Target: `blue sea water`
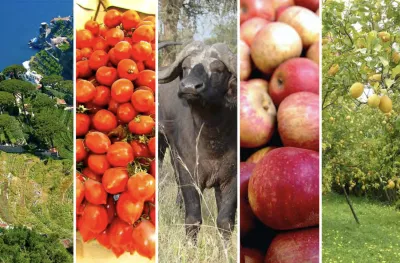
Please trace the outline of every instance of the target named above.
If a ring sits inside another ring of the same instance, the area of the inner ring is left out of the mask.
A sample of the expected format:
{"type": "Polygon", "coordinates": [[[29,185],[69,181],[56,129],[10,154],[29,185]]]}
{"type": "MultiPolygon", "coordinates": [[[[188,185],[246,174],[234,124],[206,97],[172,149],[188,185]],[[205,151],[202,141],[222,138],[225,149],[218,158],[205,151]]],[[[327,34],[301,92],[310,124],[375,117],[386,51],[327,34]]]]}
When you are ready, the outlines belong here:
{"type": "Polygon", "coordinates": [[[6,67],[13,64],[21,64],[35,54],[38,50],[32,49],[28,46],[29,40],[37,36],[39,31],[40,22],[45,22],[49,23],[52,18],[60,16],[62,17],[72,15],[73,11],[73,0],[1,0],[0,3],[0,72],[6,67]]]}

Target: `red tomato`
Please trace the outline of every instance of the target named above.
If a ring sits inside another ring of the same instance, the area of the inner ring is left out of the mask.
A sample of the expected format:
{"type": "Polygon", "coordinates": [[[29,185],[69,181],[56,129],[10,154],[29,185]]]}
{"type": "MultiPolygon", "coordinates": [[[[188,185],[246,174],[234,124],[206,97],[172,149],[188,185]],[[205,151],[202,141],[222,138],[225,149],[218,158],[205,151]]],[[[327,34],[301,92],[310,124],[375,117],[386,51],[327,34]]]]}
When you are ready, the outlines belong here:
{"type": "Polygon", "coordinates": [[[155,179],[156,175],[156,161],[154,160],[153,159],[150,163],[150,173],[155,179]]]}
{"type": "Polygon", "coordinates": [[[118,106],[119,108],[119,103],[112,99],[111,99],[109,103],[108,110],[115,114],[117,114],[118,106]]]}
{"type": "Polygon", "coordinates": [[[136,28],[137,26],[140,21],[140,17],[138,13],[136,11],[132,10],[128,10],[122,14],[122,25],[125,30],[131,30],[132,28],[136,28]]]}
{"type": "Polygon", "coordinates": [[[115,201],[113,195],[108,195],[106,207],[108,216],[108,221],[110,225],[112,221],[113,221],[116,215],[115,201]]]}
{"type": "Polygon", "coordinates": [[[98,234],[96,238],[99,243],[100,244],[104,247],[108,249],[111,249],[110,240],[108,232],[108,229],[105,230],[99,234],[98,234]]]}
{"type": "Polygon", "coordinates": [[[133,93],[134,87],[131,81],[126,79],[119,79],[112,84],[111,89],[111,95],[112,99],[119,103],[124,103],[130,101],[131,97],[133,93]]]}
{"type": "Polygon", "coordinates": [[[99,36],[103,37],[104,39],[106,34],[106,33],[108,30],[108,28],[103,24],[101,24],[99,30],[99,36]]]}
{"type": "Polygon", "coordinates": [[[103,50],[95,50],[90,57],[89,62],[89,66],[92,70],[96,70],[103,66],[105,66],[108,64],[109,58],[108,54],[103,50]]]}
{"type": "Polygon", "coordinates": [[[120,219],[120,218],[116,217],[110,225],[108,229],[109,239],[110,237],[110,243],[112,247],[116,247],[121,248],[123,247],[130,242],[130,241],[132,237],[133,226],[129,224],[120,219]]]}
{"type": "Polygon", "coordinates": [[[97,37],[95,38],[94,38],[92,43],[93,43],[92,47],[93,51],[100,50],[102,50],[106,52],[109,51],[109,47],[106,41],[103,37],[97,37]]]}
{"type": "Polygon", "coordinates": [[[137,67],[137,65],[133,60],[129,59],[124,59],[119,62],[117,67],[118,75],[120,78],[124,78],[129,80],[132,81],[136,79],[138,75],[139,71],[137,67]]]}
{"type": "Polygon", "coordinates": [[[143,201],[134,201],[128,192],[123,192],[120,196],[117,202],[116,207],[118,217],[122,220],[130,224],[132,224],[136,222],[140,217],[143,211],[144,204],[143,201]]]}
{"type": "Polygon", "coordinates": [[[110,88],[109,88],[105,86],[97,86],[96,89],[96,93],[92,101],[93,104],[97,106],[104,106],[108,105],[108,104],[111,99],[111,93],[110,88]]]}
{"type": "Polygon", "coordinates": [[[82,174],[86,177],[96,181],[101,182],[102,176],[101,174],[97,174],[92,171],[89,167],[85,167],[82,171],[82,174]]]}
{"type": "Polygon", "coordinates": [[[86,158],[88,153],[87,152],[84,143],[83,139],[77,139],[76,142],[76,162],[78,163],[82,161],[86,158]]]}
{"type": "Polygon", "coordinates": [[[150,138],[147,144],[152,157],[155,157],[155,146],[156,142],[155,137],[151,137],[153,138],[150,138]]]}
{"type": "Polygon", "coordinates": [[[109,58],[112,65],[113,64],[115,66],[117,66],[120,61],[120,60],[117,59],[115,55],[115,48],[111,48],[108,54],[109,54],[109,58]]]}
{"type": "Polygon", "coordinates": [[[121,13],[117,10],[113,9],[107,11],[104,17],[104,24],[109,28],[118,26],[121,23],[122,17],[121,13]]]}
{"type": "Polygon", "coordinates": [[[155,65],[155,55],[154,51],[153,51],[150,57],[144,61],[144,63],[147,69],[149,69],[155,71],[156,66],[155,65]]]}
{"type": "Polygon", "coordinates": [[[129,59],[131,57],[132,47],[130,43],[126,41],[120,41],[122,42],[118,42],[114,47],[115,56],[117,60],[129,59]]]}
{"type": "Polygon", "coordinates": [[[83,57],[82,61],[83,60],[88,60],[93,52],[93,49],[88,47],[83,48],[81,50],[81,54],[83,57]]]}
{"type": "Polygon", "coordinates": [[[98,234],[104,231],[106,228],[108,224],[108,220],[106,208],[102,205],[97,205],[89,203],[90,204],[87,204],[83,212],[82,217],[82,223],[86,225],[92,233],[98,234]]]}
{"type": "Polygon", "coordinates": [[[145,143],[140,143],[139,141],[135,140],[134,140],[130,142],[130,143],[132,147],[133,151],[135,157],[147,157],[145,158],[151,157],[150,151],[145,143]]]}
{"type": "Polygon", "coordinates": [[[86,80],[80,79],[78,79],[76,83],[76,99],[78,103],[83,103],[91,101],[94,97],[96,93],[96,89],[92,83],[86,80]]]}
{"type": "Polygon", "coordinates": [[[115,46],[116,44],[124,39],[124,34],[122,30],[118,28],[111,28],[106,32],[105,39],[108,45],[111,46],[115,46]]]}
{"type": "Polygon", "coordinates": [[[140,61],[143,61],[149,59],[152,53],[152,48],[150,43],[145,41],[141,41],[132,45],[132,53],[131,55],[134,61],[135,60],[136,62],[140,61]]]}
{"type": "Polygon", "coordinates": [[[131,103],[127,102],[118,106],[117,111],[117,118],[123,123],[128,123],[134,119],[137,115],[137,113],[131,103]]]}
{"type": "Polygon", "coordinates": [[[138,61],[137,63],[138,71],[140,72],[144,70],[145,70],[145,66],[143,62],[144,61],[138,61]]]}
{"type": "Polygon", "coordinates": [[[81,60],[83,61],[78,61],[76,64],[76,77],[79,78],[86,78],[90,77],[93,73],[90,67],[89,66],[89,62],[86,60],[81,60]]]}
{"type": "Polygon", "coordinates": [[[76,48],[81,49],[87,47],[91,47],[92,45],[93,35],[91,31],[84,29],[80,30],[77,30],[76,35],[76,48]]]}
{"type": "Polygon", "coordinates": [[[118,76],[117,70],[115,69],[116,68],[103,66],[98,69],[96,73],[96,79],[101,85],[110,86],[117,80],[118,76]]]}
{"type": "Polygon", "coordinates": [[[134,134],[148,134],[152,132],[155,126],[155,122],[154,121],[151,117],[147,116],[142,116],[138,115],[135,119],[130,122],[129,121],[128,127],[130,132],[134,134]]]}
{"type": "Polygon", "coordinates": [[[138,77],[135,81],[136,86],[146,86],[152,89],[154,94],[155,92],[155,72],[151,70],[144,70],[140,72],[139,73],[138,77]]]}
{"type": "Polygon", "coordinates": [[[133,242],[135,246],[135,248],[139,254],[146,257],[150,259],[154,257],[155,253],[156,234],[154,225],[149,221],[147,220],[141,220],[143,221],[139,222],[133,230],[132,235],[133,242]]]}
{"type": "Polygon", "coordinates": [[[76,49],[76,62],[78,62],[82,60],[83,58],[82,54],[80,49],[76,49]]]}
{"type": "Polygon", "coordinates": [[[107,152],[111,144],[111,142],[108,136],[103,133],[95,131],[91,132],[89,132],[85,137],[85,144],[90,151],[97,154],[103,154],[107,152]]]}
{"type": "Polygon", "coordinates": [[[77,113],[76,116],[76,136],[80,137],[85,135],[89,130],[89,129],[91,122],[90,118],[88,115],[81,113],[77,113]]]}
{"type": "Polygon", "coordinates": [[[104,174],[105,171],[110,168],[110,165],[108,161],[107,160],[106,155],[90,154],[88,158],[88,165],[91,170],[95,173],[100,175],[104,174]]]}
{"type": "Polygon", "coordinates": [[[78,222],[79,224],[79,231],[81,234],[83,241],[86,242],[95,238],[96,238],[97,235],[89,229],[89,226],[85,223],[83,221],[81,216],[78,222]]]}
{"type": "Polygon", "coordinates": [[[85,195],[85,187],[83,182],[79,180],[76,180],[76,189],[75,193],[76,203],[76,207],[77,211],[79,206],[80,206],[84,199],[85,195]]]}
{"type": "Polygon", "coordinates": [[[153,195],[155,192],[155,181],[154,177],[147,173],[143,172],[139,172],[129,178],[127,186],[128,186],[128,191],[133,200],[142,201],[146,201],[150,199],[153,195]]]}
{"type": "Polygon", "coordinates": [[[149,213],[150,219],[151,221],[154,226],[156,225],[155,214],[155,207],[154,205],[150,205],[150,215],[149,213]]]}
{"type": "Polygon", "coordinates": [[[135,30],[132,35],[132,41],[135,42],[143,41],[152,42],[155,38],[155,33],[153,27],[149,25],[142,25],[135,29],[135,30]]]}
{"type": "MultiPolygon", "coordinates": [[[[104,188],[102,184],[100,182],[90,179],[89,179],[85,181],[85,198],[89,203],[99,205],[108,203],[107,202],[107,193],[104,188]]],[[[104,209],[107,215],[107,213],[105,209],[104,207],[104,209]]]]}
{"type": "Polygon", "coordinates": [[[102,183],[106,191],[111,194],[117,194],[122,192],[126,190],[126,186],[129,178],[126,168],[122,168],[118,167],[119,168],[111,168],[109,169],[103,174],[102,183]]]}
{"type": "Polygon", "coordinates": [[[142,112],[147,112],[154,108],[155,106],[155,99],[153,93],[154,92],[143,90],[137,90],[132,94],[131,98],[131,102],[133,106],[137,111],[142,112]]]}
{"type": "Polygon", "coordinates": [[[110,146],[108,151],[107,154],[107,159],[110,164],[115,167],[125,167],[131,162],[134,160],[134,157],[132,148],[129,143],[125,142],[116,142],[110,146]]]}
{"type": "Polygon", "coordinates": [[[93,20],[88,20],[85,24],[84,28],[87,30],[88,30],[94,35],[92,36],[97,36],[99,34],[100,30],[100,26],[98,22],[93,20]]]}
{"type": "Polygon", "coordinates": [[[110,132],[117,127],[117,119],[115,115],[111,112],[107,110],[103,109],[102,109],[95,114],[92,119],[92,122],[95,129],[101,132],[106,132],[106,133],[110,132]]]}

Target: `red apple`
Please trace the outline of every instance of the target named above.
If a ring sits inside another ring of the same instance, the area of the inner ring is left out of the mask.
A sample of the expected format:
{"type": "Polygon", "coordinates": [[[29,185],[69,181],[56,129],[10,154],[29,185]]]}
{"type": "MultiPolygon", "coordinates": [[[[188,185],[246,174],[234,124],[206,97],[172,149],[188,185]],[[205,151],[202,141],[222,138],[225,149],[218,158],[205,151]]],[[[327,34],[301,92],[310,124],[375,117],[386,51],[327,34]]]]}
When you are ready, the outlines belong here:
{"type": "Polygon", "coordinates": [[[242,247],[240,251],[241,257],[243,254],[244,262],[245,263],[263,263],[264,261],[264,253],[259,250],[252,248],[250,248],[242,247]]]}
{"type": "Polygon", "coordinates": [[[252,70],[250,54],[250,49],[246,43],[242,40],[240,40],[240,80],[246,80],[248,79],[250,75],[252,70]]]}
{"type": "Polygon", "coordinates": [[[269,87],[268,92],[273,101],[274,101],[275,105],[279,105],[285,98],[291,94],[302,91],[308,91],[319,95],[319,69],[316,63],[306,58],[294,58],[288,60],[283,63],[274,71],[269,87]]]}
{"type": "Polygon", "coordinates": [[[301,6],[307,8],[312,11],[315,12],[319,9],[319,0],[295,0],[295,4],[299,6],[301,6]]]}
{"type": "Polygon", "coordinates": [[[289,6],[280,6],[280,7],[276,9],[276,16],[275,14],[276,20],[278,20],[280,16],[289,6]]]}
{"type": "Polygon", "coordinates": [[[252,172],[256,164],[251,163],[241,162],[240,165],[240,231],[242,238],[248,233],[255,227],[256,219],[250,207],[248,199],[248,183],[252,172]]]}
{"type": "Polygon", "coordinates": [[[318,41],[311,45],[311,46],[308,50],[306,55],[307,57],[308,58],[312,60],[319,65],[319,44],[320,42],[318,41]]]}
{"type": "Polygon", "coordinates": [[[315,263],[319,263],[319,229],[317,228],[308,229],[295,231],[278,234],[273,240],[269,248],[265,259],[265,263],[296,263],[300,262],[315,263]]]}
{"type": "Polygon", "coordinates": [[[278,148],[276,147],[270,146],[261,149],[252,154],[246,161],[248,163],[252,163],[256,164],[257,163],[268,153],[272,150],[278,148]]]}
{"type": "Polygon", "coordinates": [[[302,51],[302,43],[299,34],[290,26],[284,23],[278,22],[273,22],[266,25],[258,32],[253,41],[251,47],[251,57],[256,67],[262,72],[268,74],[270,73],[283,62],[291,58],[300,56],[302,51]]]}
{"type": "Polygon", "coordinates": [[[272,136],[275,129],[276,115],[276,110],[274,105],[265,88],[260,85],[252,85],[248,83],[241,82],[240,87],[240,104],[241,102],[240,111],[240,143],[241,147],[252,148],[261,146],[267,143],[272,136]]]}
{"type": "Polygon", "coordinates": [[[284,6],[291,6],[295,5],[294,2],[294,0],[272,0],[273,2],[273,6],[275,10],[276,10],[281,7],[284,6]]]}
{"type": "Polygon", "coordinates": [[[259,31],[264,26],[270,22],[265,19],[257,17],[254,17],[244,22],[240,27],[240,36],[241,40],[245,41],[248,46],[251,46],[251,44],[255,36],[259,31]]]}
{"type": "Polygon", "coordinates": [[[313,44],[313,43],[318,41],[321,29],[321,22],[319,17],[313,12],[303,7],[297,6],[291,6],[284,11],[279,17],[279,21],[287,24],[294,28],[300,36],[302,41],[303,47],[307,48],[313,44]]]}
{"type": "Polygon", "coordinates": [[[256,217],[266,225],[277,230],[285,230],[308,227],[318,225],[319,221],[319,153],[310,150],[291,147],[281,147],[273,150],[257,163],[251,175],[248,187],[248,196],[250,205],[256,217]]]}
{"type": "Polygon", "coordinates": [[[275,17],[275,8],[274,10],[273,4],[271,0],[241,0],[240,3],[240,22],[241,24],[245,21],[253,17],[258,17],[263,18],[269,21],[274,21],[275,17]]]}
{"type": "Polygon", "coordinates": [[[319,95],[309,92],[298,92],[290,95],[283,100],[278,109],[278,130],[284,146],[289,146],[308,149],[318,151],[319,149],[319,95]]]}

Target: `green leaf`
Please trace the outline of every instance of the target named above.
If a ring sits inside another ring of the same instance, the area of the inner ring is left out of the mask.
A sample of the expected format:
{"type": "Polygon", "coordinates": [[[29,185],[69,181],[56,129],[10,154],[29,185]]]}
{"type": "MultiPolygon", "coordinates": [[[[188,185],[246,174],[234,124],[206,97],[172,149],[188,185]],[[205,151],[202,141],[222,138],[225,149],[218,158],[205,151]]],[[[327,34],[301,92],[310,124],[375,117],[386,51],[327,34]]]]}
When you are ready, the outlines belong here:
{"type": "Polygon", "coordinates": [[[392,78],[395,78],[399,73],[400,75],[400,64],[398,65],[394,68],[392,70],[392,78]]]}
{"type": "Polygon", "coordinates": [[[381,51],[382,47],[380,44],[377,44],[373,49],[378,52],[381,51]]]}
{"type": "Polygon", "coordinates": [[[388,89],[392,86],[395,81],[391,79],[385,79],[385,83],[388,89]]]}
{"type": "Polygon", "coordinates": [[[385,58],[381,56],[379,56],[379,58],[384,67],[388,66],[389,64],[388,60],[385,58]]]}

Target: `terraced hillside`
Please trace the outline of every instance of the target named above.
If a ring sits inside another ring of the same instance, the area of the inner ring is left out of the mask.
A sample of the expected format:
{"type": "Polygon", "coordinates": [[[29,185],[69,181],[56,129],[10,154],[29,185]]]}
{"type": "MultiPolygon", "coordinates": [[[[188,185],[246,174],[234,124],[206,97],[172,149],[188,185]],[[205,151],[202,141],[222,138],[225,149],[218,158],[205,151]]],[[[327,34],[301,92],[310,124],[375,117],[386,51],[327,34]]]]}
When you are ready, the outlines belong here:
{"type": "Polygon", "coordinates": [[[35,228],[38,232],[48,234],[54,234],[61,238],[68,238],[72,239],[73,227],[73,184],[72,167],[64,167],[62,160],[48,160],[44,161],[33,155],[27,154],[13,154],[0,152],[0,219],[10,225],[23,225],[29,227],[35,228]]]}

